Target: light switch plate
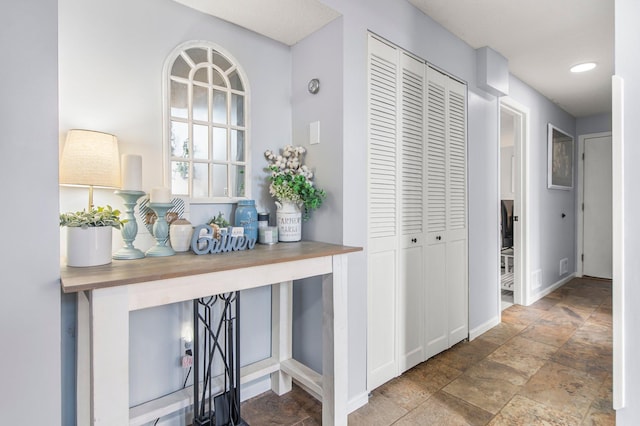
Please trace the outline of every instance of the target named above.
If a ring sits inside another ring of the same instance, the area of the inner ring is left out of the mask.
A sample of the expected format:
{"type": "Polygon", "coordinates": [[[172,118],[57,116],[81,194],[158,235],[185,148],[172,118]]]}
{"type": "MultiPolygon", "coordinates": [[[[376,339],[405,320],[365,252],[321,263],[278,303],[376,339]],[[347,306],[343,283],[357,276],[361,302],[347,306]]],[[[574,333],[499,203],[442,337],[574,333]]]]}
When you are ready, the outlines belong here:
{"type": "Polygon", "coordinates": [[[314,121],[316,122],[311,122],[309,125],[309,142],[311,145],[320,143],[320,125],[319,121],[314,121]]]}

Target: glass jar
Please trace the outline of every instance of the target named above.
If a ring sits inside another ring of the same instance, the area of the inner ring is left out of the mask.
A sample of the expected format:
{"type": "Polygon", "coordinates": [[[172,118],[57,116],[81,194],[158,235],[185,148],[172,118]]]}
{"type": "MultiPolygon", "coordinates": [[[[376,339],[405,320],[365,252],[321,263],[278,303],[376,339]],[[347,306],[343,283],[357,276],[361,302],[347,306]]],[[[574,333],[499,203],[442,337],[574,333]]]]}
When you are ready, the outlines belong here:
{"type": "Polygon", "coordinates": [[[255,205],[255,200],[238,200],[237,207],[235,213],[235,226],[244,227],[244,234],[247,238],[257,240],[258,236],[258,214],[255,205]]]}
{"type": "Polygon", "coordinates": [[[262,212],[258,213],[258,229],[260,229],[265,228],[269,226],[269,213],[267,212],[262,212]]]}

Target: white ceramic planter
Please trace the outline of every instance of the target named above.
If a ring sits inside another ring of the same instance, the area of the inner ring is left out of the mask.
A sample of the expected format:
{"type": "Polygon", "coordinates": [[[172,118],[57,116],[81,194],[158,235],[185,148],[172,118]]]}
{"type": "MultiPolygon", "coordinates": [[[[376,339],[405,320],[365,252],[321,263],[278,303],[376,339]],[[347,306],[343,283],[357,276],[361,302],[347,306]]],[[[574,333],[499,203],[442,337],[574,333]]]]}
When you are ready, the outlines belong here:
{"type": "Polygon", "coordinates": [[[281,202],[276,201],[277,210],[276,215],[278,231],[278,239],[282,242],[291,242],[300,241],[301,239],[302,217],[300,205],[290,202],[281,202]]]}
{"type": "Polygon", "coordinates": [[[102,227],[89,227],[85,228],[79,227],[67,227],[67,265],[74,267],[85,267],[102,265],[111,263],[112,259],[112,227],[108,226],[102,227]]]}

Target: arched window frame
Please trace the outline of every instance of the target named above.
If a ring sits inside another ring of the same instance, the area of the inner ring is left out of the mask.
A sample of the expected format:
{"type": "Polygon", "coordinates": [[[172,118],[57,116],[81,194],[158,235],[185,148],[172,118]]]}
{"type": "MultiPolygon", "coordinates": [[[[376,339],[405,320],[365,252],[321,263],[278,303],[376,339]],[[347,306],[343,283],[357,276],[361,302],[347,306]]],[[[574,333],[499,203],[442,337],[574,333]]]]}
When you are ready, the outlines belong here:
{"type": "Polygon", "coordinates": [[[165,185],[169,187],[174,195],[189,197],[191,203],[232,203],[242,199],[251,198],[250,129],[250,91],[247,77],[237,60],[223,48],[209,41],[188,41],[176,47],[167,57],[163,70],[163,146],[164,154],[163,171],[165,185]],[[178,117],[172,113],[172,81],[187,85],[187,97],[186,116],[178,117]],[[194,119],[193,99],[195,86],[202,88],[206,87],[208,94],[207,103],[208,107],[207,120],[194,119]],[[226,123],[215,122],[213,118],[213,98],[211,93],[213,89],[226,94],[226,123]],[[194,127],[204,127],[208,128],[207,137],[207,158],[194,158],[194,127]],[[186,151],[176,155],[172,146],[173,127],[176,122],[186,128],[186,151]],[[194,193],[194,167],[201,167],[207,166],[207,195],[194,193]],[[214,129],[224,129],[226,142],[226,159],[214,158],[214,129]],[[219,166],[226,166],[226,174],[225,193],[216,192],[216,185],[220,184],[215,178],[214,168],[219,172],[219,166]],[[174,63],[181,58],[190,68],[188,77],[173,75],[174,63]],[[178,164],[186,182],[186,188],[176,191],[173,178],[178,164]],[[242,159],[232,158],[232,154],[240,150],[232,150],[232,142],[237,142],[241,135],[245,138],[242,147],[242,159]],[[207,61],[194,61],[188,53],[193,49],[202,49],[206,51],[207,61]],[[243,107],[240,114],[233,115],[232,107],[234,99],[243,99],[243,107]],[[194,79],[197,72],[203,68],[207,68],[208,82],[204,83],[194,79]],[[216,72],[223,79],[226,87],[215,84],[211,75],[216,72]],[[231,65],[224,70],[218,63],[226,61],[231,65]],[[242,114],[242,123],[234,123],[232,120],[242,114]],[[229,80],[234,74],[238,77],[234,84],[229,80]],[[239,83],[243,91],[231,87],[239,83]]]}

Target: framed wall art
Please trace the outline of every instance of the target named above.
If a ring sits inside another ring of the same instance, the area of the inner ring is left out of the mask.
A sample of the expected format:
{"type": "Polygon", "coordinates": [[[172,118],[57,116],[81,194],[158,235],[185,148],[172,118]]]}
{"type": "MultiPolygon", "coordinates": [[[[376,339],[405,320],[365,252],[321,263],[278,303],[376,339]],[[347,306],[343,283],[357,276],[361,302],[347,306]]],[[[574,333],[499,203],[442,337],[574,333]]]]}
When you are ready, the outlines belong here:
{"type": "Polygon", "coordinates": [[[553,189],[571,190],[573,187],[573,170],[574,148],[574,137],[560,129],[549,123],[548,126],[548,188],[553,189]]]}

